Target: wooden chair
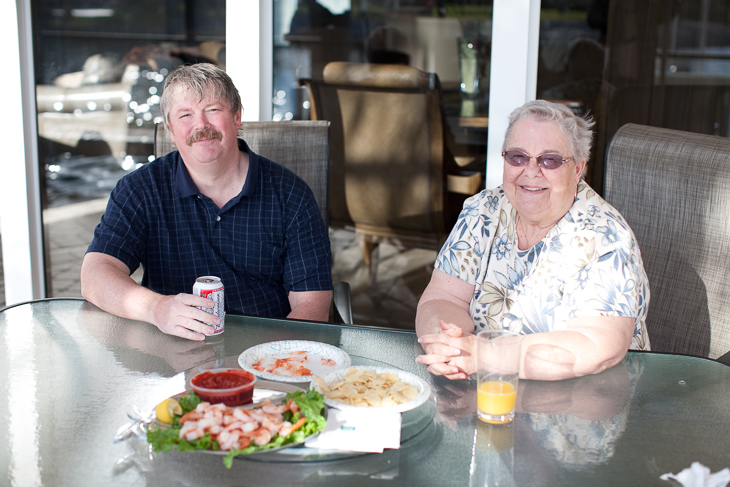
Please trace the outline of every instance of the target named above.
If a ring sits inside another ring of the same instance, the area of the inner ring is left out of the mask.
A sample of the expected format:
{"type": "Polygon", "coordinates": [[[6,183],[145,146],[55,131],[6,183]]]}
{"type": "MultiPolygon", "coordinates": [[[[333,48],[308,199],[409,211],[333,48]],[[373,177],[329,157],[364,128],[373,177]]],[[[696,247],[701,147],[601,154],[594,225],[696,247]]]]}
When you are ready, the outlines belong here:
{"type": "Polygon", "coordinates": [[[445,144],[445,123],[441,105],[441,94],[438,76],[408,66],[333,62],[325,66],[322,80],[300,80],[310,91],[312,119],[332,121],[332,158],[330,184],[330,209],[332,221],[353,222],[364,261],[373,280],[377,263],[371,256],[381,241],[389,240],[405,247],[440,249],[456,219],[466,196],[476,193],[482,186],[481,173],[461,174],[445,144]]]}
{"type": "MultiPolygon", "coordinates": [[[[290,169],[305,181],[311,188],[321,211],[324,222],[328,225],[329,144],[330,123],[323,121],[289,121],[285,122],[243,122],[237,136],[244,139],[254,152],[290,169]]],[[[352,324],[351,298],[350,285],[346,282],[335,282],[333,290],[333,322],[352,324]]],[[[155,125],[154,152],[156,158],[177,149],[162,123],[155,125]]]]}
{"type": "MultiPolygon", "coordinates": [[[[636,235],[650,283],[651,296],[647,321],[652,350],[718,358],[730,351],[730,301],[727,297],[730,286],[730,227],[728,223],[730,208],[730,139],[720,137],[627,123],[616,132],[607,148],[604,198],[621,212],[636,235]]],[[[720,360],[729,363],[727,355],[720,360]]]]}

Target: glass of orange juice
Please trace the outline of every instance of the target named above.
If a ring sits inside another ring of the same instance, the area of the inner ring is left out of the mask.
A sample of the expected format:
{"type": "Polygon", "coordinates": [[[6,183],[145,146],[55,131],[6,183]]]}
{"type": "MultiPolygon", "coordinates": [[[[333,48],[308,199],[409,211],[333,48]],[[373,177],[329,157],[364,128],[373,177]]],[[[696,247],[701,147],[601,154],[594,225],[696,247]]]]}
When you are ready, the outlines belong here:
{"type": "Polygon", "coordinates": [[[511,422],[514,418],[519,374],[520,356],[520,351],[522,336],[507,330],[483,330],[477,333],[477,408],[478,416],[482,421],[492,424],[503,424],[511,422]]]}

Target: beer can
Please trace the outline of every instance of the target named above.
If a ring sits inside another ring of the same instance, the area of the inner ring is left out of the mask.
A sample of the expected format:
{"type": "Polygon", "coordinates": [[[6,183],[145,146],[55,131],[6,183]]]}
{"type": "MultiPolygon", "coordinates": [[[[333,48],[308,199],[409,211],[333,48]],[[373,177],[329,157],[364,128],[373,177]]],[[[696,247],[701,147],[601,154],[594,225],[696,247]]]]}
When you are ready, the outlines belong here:
{"type": "MultiPolygon", "coordinates": [[[[224,304],[224,287],[219,277],[213,276],[203,276],[196,279],[193,288],[193,294],[214,300],[214,308],[204,310],[213,314],[220,318],[220,323],[217,325],[210,325],[214,327],[213,336],[222,334],[225,328],[224,321],[225,317],[224,304]]],[[[199,309],[204,309],[199,307],[199,309]]]]}

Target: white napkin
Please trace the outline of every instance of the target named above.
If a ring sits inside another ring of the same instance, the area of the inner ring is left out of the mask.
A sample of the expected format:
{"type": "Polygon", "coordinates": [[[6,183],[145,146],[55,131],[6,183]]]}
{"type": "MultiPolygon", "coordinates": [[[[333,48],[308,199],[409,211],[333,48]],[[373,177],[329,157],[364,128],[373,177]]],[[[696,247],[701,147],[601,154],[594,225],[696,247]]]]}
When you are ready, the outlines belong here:
{"type": "Polygon", "coordinates": [[[663,480],[673,479],[682,484],[683,487],[726,487],[730,480],[730,469],[726,468],[713,474],[710,473],[710,469],[698,462],[693,462],[690,468],[686,468],[676,475],[671,473],[665,473],[659,477],[663,480]]]}
{"type": "Polygon", "coordinates": [[[315,438],[305,441],[305,447],[350,451],[382,453],[386,449],[398,449],[400,445],[401,419],[400,413],[379,411],[375,409],[349,410],[330,409],[328,413],[327,424],[323,431],[315,438]]]}

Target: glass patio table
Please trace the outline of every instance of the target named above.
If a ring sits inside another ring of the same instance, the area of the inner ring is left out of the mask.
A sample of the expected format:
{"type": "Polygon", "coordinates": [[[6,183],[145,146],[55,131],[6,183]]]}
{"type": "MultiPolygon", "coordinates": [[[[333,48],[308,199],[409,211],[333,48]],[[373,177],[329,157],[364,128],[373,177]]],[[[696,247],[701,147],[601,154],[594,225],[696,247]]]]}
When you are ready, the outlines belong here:
{"type": "Polygon", "coordinates": [[[673,485],[658,478],[665,472],[677,473],[697,460],[715,472],[730,465],[730,368],[708,359],[666,354],[630,352],[622,363],[600,374],[572,380],[549,382],[521,381],[516,419],[508,426],[489,426],[476,419],[476,384],[472,381],[454,382],[432,376],[414,360],[421,351],[413,331],[228,315],[222,343],[193,342],[164,334],[151,325],[115,317],[80,299],[52,299],[20,304],[0,311],[0,485],[12,486],[325,485],[497,485],[556,486],[673,485]],[[150,412],[160,400],[183,391],[189,371],[216,362],[234,363],[243,351],[258,344],[278,340],[311,340],[338,346],[351,355],[355,364],[383,363],[415,374],[427,381],[435,394],[416,422],[405,432],[400,448],[377,454],[294,455],[262,459],[237,457],[229,471],[220,456],[191,452],[150,453],[145,442],[136,438],[116,443],[112,440],[133,405],[150,412]]]}

